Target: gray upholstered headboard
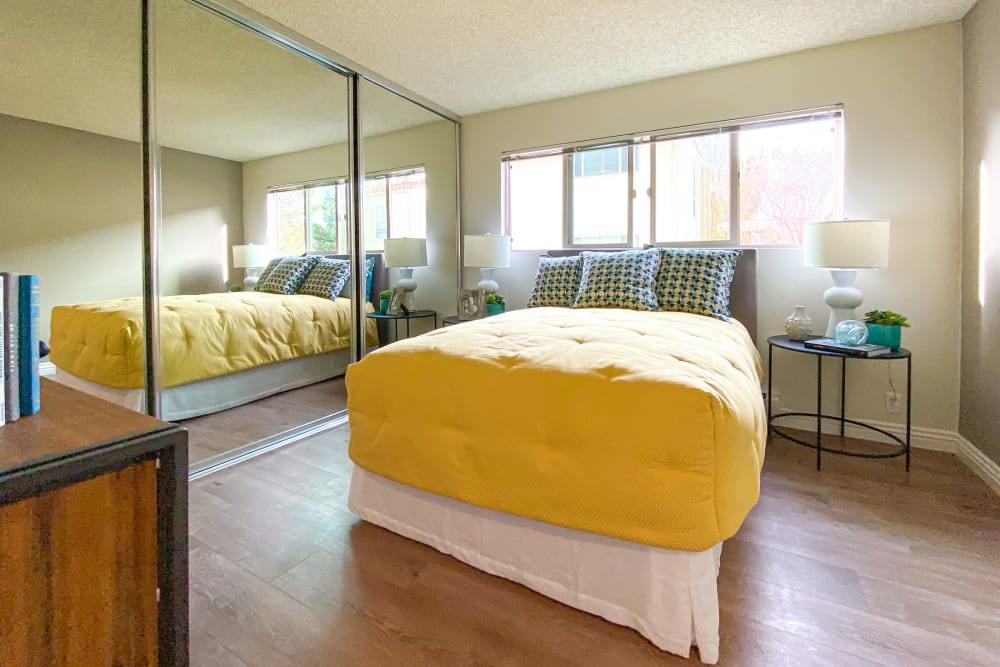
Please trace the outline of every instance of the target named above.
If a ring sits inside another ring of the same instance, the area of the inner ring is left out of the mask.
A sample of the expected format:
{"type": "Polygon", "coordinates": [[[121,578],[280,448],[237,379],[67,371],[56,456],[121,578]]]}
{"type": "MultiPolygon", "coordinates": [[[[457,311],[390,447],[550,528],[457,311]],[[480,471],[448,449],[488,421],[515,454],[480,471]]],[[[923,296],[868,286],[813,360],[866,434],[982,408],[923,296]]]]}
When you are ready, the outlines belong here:
{"type": "MultiPolygon", "coordinates": [[[[745,326],[755,343],[757,335],[757,249],[743,249],[743,253],[737,263],[731,292],[730,307],[734,318],[738,320],[745,326]]],[[[582,251],[578,249],[561,249],[547,251],[548,255],[561,257],[577,255],[582,251]]],[[[600,252],[616,252],[622,249],[593,249],[600,252]]]]}

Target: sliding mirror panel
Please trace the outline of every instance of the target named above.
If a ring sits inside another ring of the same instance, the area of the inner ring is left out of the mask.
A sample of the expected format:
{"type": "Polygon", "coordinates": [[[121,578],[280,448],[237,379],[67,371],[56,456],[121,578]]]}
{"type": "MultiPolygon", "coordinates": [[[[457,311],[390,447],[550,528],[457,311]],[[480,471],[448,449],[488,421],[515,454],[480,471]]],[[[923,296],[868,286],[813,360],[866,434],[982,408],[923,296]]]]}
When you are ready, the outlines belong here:
{"type": "Polygon", "coordinates": [[[190,460],[195,470],[270,445],[286,435],[346,409],[343,374],[351,358],[352,341],[349,242],[347,117],[349,78],[279,46],[256,33],[186,0],[155,0],[155,126],[160,155],[162,212],[159,275],[160,290],[161,416],[184,424],[190,430],[190,460]]]}
{"type": "MultiPolygon", "coordinates": [[[[41,363],[42,373],[64,383],[145,412],[144,385],[142,220],[143,214],[140,135],[141,7],[138,1],[0,0],[0,271],[38,276],[38,334],[53,350],[41,363]]],[[[30,400],[22,412],[30,412],[30,400]]]]}
{"type": "Polygon", "coordinates": [[[418,335],[443,325],[443,318],[456,313],[458,248],[457,227],[457,124],[366,80],[361,81],[361,96],[364,172],[362,220],[365,252],[383,252],[387,271],[387,290],[374,301],[378,311],[368,317],[379,323],[378,339],[382,345],[410,336],[418,335]]]}

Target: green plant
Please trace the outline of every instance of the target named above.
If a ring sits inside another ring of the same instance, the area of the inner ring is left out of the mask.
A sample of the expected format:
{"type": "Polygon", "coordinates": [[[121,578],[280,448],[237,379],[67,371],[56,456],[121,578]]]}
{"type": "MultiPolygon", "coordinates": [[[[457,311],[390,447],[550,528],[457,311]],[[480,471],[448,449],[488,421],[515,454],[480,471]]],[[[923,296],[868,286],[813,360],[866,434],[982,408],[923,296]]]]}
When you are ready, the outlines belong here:
{"type": "Polygon", "coordinates": [[[505,298],[503,295],[496,293],[491,293],[487,295],[487,304],[505,305],[505,298]]]}
{"type": "Polygon", "coordinates": [[[873,310],[865,313],[864,320],[866,324],[871,324],[887,326],[911,327],[906,316],[889,310],[873,310]]]}
{"type": "Polygon", "coordinates": [[[382,299],[390,299],[392,294],[391,290],[385,289],[387,290],[382,290],[379,294],[380,301],[382,299]]]}
{"type": "Polygon", "coordinates": [[[244,290],[244,286],[240,284],[232,284],[227,287],[227,288],[229,292],[239,292],[244,290]]]}

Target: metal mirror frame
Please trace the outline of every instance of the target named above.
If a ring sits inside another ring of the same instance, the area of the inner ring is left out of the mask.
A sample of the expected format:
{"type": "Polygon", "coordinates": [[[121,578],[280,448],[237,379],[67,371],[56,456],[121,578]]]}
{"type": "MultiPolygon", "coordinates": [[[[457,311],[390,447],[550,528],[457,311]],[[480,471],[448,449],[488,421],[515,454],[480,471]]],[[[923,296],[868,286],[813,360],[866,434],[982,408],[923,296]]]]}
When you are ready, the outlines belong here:
{"type": "MultiPolygon", "coordinates": [[[[295,54],[308,59],[348,78],[348,149],[350,202],[348,240],[352,269],[352,363],[365,355],[365,281],[357,279],[365,250],[362,230],[364,166],[361,83],[367,81],[454,123],[455,134],[456,194],[456,213],[455,226],[457,266],[456,284],[461,284],[460,161],[461,116],[381,76],[346,57],[290,29],[234,0],[184,0],[295,54]]],[[[162,227],[161,205],[162,201],[160,151],[156,131],[156,87],[155,76],[156,0],[141,0],[141,131],[143,202],[143,289],[145,352],[146,410],[151,416],[160,417],[161,411],[162,375],[159,330],[159,257],[162,227]]]]}

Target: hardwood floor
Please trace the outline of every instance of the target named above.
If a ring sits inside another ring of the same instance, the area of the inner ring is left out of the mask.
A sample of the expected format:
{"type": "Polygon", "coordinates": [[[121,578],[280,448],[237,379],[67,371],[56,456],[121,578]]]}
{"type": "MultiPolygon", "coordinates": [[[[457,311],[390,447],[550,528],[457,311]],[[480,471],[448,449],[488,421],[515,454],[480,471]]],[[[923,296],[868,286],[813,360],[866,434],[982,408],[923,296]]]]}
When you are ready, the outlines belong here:
{"type": "Polygon", "coordinates": [[[274,435],[346,408],[346,390],[343,376],[274,395],[251,403],[208,415],[178,422],[189,430],[189,461],[192,465],[231,450],[274,435]]]}
{"type": "MultiPolygon", "coordinates": [[[[515,584],[478,571],[432,549],[358,520],[345,509],[351,465],[346,453],[347,429],[333,430],[191,484],[191,599],[192,665],[655,665],[698,664],[659,651],[635,632],[556,603],[515,584]]],[[[738,535],[724,545],[719,583],[721,616],[721,665],[997,665],[1000,654],[1000,500],[953,455],[915,451],[912,472],[905,474],[901,460],[871,461],[827,456],[822,473],[815,471],[813,452],[777,438],[769,444],[760,500],[738,535]]]]}

